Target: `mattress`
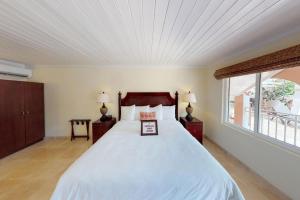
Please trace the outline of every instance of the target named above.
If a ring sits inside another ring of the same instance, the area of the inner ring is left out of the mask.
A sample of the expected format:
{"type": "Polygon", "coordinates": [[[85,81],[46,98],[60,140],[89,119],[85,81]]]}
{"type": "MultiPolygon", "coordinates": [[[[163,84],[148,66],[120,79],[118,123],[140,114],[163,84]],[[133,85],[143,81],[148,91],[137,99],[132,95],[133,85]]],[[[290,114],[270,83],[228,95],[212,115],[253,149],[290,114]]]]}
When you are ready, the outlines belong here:
{"type": "Polygon", "coordinates": [[[155,136],[140,136],[140,121],[120,121],[67,169],[61,177],[51,198],[53,200],[154,200],[163,200],[167,199],[174,200],[196,200],[200,199],[215,200],[240,200],[244,198],[237,185],[231,177],[226,171],[200,143],[190,135],[178,121],[172,120],[162,120],[158,122],[158,129],[159,135],[155,136]]]}

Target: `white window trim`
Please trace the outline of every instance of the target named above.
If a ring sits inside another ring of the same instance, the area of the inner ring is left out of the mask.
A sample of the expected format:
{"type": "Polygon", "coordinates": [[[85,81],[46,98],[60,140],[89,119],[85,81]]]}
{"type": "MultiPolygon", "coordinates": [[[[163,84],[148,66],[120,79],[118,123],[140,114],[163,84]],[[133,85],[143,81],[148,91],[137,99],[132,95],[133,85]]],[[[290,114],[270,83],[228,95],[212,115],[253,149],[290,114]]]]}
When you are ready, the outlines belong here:
{"type": "Polygon", "coordinates": [[[254,103],[255,101],[254,110],[254,132],[259,133],[259,126],[260,112],[260,108],[259,110],[260,105],[261,89],[261,73],[257,73],[256,75],[255,84],[255,99],[254,103]]]}
{"type": "MultiPolygon", "coordinates": [[[[293,145],[265,135],[261,133],[259,133],[259,126],[258,122],[259,118],[255,119],[256,123],[255,124],[255,131],[250,130],[234,124],[229,122],[228,120],[229,102],[229,79],[223,79],[222,84],[222,109],[221,120],[221,124],[232,129],[236,130],[236,133],[239,133],[247,135],[261,141],[265,142],[283,150],[290,152],[288,153],[293,153],[298,156],[300,156],[300,147],[293,145]]],[[[256,82],[256,88],[257,86],[256,91],[256,92],[260,92],[260,84],[260,80],[257,84],[257,80],[256,82]]],[[[258,98],[262,95],[256,95],[255,99],[258,98]]],[[[258,110],[256,114],[257,115],[259,115],[258,110]]],[[[260,79],[260,74],[259,77],[255,77],[260,79]]],[[[257,99],[254,100],[256,100],[257,103],[257,99]]]]}
{"type": "Polygon", "coordinates": [[[222,106],[221,119],[221,123],[227,122],[228,120],[228,115],[229,107],[228,109],[229,105],[228,107],[229,99],[229,83],[228,79],[222,79],[222,106]]]}

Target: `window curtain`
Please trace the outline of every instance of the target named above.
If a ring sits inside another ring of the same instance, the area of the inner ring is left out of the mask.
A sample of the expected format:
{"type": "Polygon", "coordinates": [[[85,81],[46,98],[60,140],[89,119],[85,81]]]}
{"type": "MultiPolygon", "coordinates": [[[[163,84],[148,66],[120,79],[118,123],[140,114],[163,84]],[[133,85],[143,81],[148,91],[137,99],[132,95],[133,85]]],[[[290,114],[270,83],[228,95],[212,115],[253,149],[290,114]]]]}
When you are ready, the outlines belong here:
{"type": "Polygon", "coordinates": [[[300,44],[295,46],[288,48],[272,53],[262,56],[245,61],[240,63],[223,68],[219,69],[215,71],[214,75],[216,79],[221,79],[226,78],[243,75],[256,73],[263,72],[271,70],[275,70],[280,69],[300,66],[300,44]]]}

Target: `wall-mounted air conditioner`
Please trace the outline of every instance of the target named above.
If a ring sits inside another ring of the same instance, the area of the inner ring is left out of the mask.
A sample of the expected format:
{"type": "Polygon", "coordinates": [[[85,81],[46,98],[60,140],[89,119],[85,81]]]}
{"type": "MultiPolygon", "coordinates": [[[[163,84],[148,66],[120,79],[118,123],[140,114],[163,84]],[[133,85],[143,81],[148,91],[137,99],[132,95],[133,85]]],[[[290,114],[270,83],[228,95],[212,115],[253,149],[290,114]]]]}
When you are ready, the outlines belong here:
{"type": "Polygon", "coordinates": [[[28,66],[24,64],[20,63],[12,62],[13,61],[0,60],[0,75],[6,75],[22,77],[29,78],[32,76],[32,70],[28,68],[28,66]]]}

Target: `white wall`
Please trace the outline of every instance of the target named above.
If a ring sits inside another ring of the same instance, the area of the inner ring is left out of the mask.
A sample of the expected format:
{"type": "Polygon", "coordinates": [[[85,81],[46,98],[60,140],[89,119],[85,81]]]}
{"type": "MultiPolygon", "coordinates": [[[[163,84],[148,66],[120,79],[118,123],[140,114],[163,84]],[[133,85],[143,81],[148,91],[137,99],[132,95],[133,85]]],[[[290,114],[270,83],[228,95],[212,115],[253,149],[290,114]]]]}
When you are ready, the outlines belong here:
{"type": "Polygon", "coordinates": [[[99,109],[101,105],[96,104],[97,93],[104,91],[110,95],[112,102],[107,104],[109,111],[113,116],[117,117],[118,95],[119,90],[123,93],[123,98],[127,91],[170,91],[174,97],[175,90],[179,92],[179,114],[183,113],[187,104],[182,102],[182,96],[190,90],[196,93],[198,99],[198,103],[194,105],[194,115],[200,117],[204,107],[204,102],[202,93],[204,93],[204,74],[201,69],[197,69],[169,68],[150,68],[145,69],[139,68],[106,68],[102,69],[93,67],[81,66],[83,67],[47,67],[43,66],[34,68],[33,73],[33,78],[29,81],[45,82],[45,104],[46,136],[70,136],[70,125],[68,121],[73,118],[89,118],[93,120],[99,119],[100,115],[99,109]]]}
{"type": "Polygon", "coordinates": [[[208,137],[237,158],[268,181],[293,199],[300,199],[300,156],[294,153],[247,134],[242,133],[237,130],[224,125],[221,122],[222,108],[222,80],[216,80],[213,75],[215,69],[207,70],[206,91],[206,97],[205,128],[205,132],[208,137]]]}

